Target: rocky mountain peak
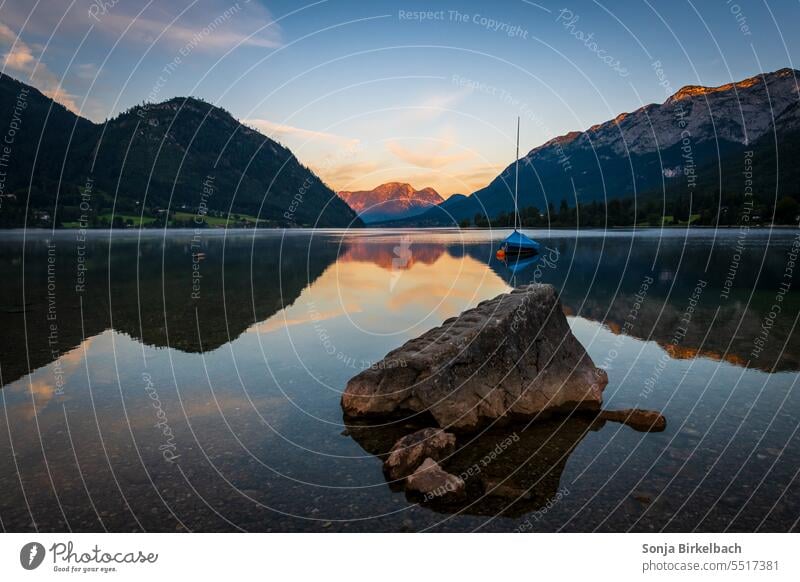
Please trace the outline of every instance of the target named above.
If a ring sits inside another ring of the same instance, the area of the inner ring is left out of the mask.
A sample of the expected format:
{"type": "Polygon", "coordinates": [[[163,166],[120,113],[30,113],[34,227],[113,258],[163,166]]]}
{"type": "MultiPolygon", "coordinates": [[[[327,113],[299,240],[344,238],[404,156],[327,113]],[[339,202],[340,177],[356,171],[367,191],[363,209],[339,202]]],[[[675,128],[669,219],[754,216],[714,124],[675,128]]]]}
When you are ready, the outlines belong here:
{"type": "Polygon", "coordinates": [[[773,119],[779,117],[798,101],[798,71],[785,68],[777,71],[718,86],[686,85],[661,104],[651,104],[630,112],[621,113],[612,120],[594,125],[583,132],[571,132],[553,139],[531,151],[526,157],[564,155],[561,148],[574,148],[601,150],[607,148],[611,150],[607,155],[647,154],[675,145],[687,136],[693,143],[716,139],[743,144],[759,138],[772,127],[773,119]]]}
{"type": "Polygon", "coordinates": [[[366,221],[388,220],[398,218],[404,218],[418,214],[431,207],[442,203],[443,199],[433,188],[429,187],[418,190],[406,182],[389,182],[380,185],[370,191],[342,191],[338,193],[341,198],[366,221]]]}
{"type": "MultiPolygon", "coordinates": [[[[744,150],[759,149],[765,159],[774,153],[776,142],[782,149],[783,160],[794,158],[793,140],[800,138],[800,95],[798,84],[799,70],[783,69],[716,86],[686,85],[660,103],[651,103],[580,131],[574,131],[555,137],[528,152],[519,163],[519,206],[542,209],[565,199],[571,207],[575,201],[605,203],[612,198],[624,198],[667,188],[684,195],[702,181],[706,189],[717,183],[720,159],[740,167],[744,150]]],[[[513,161],[491,183],[462,200],[453,198],[419,218],[420,224],[451,224],[480,214],[492,217],[513,211],[513,161]]],[[[782,184],[792,192],[795,184],[791,164],[781,163],[782,184]]]]}

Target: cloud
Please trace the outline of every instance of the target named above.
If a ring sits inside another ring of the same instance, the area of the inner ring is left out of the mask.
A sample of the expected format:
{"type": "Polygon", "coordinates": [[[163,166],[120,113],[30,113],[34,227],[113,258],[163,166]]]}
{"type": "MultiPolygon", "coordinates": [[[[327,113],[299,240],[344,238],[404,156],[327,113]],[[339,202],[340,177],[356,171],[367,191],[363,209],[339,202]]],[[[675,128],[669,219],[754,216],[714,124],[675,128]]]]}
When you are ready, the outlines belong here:
{"type": "Polygon", "coordinates": [[[316,173],[328,184],[337,191],[348,190],[354,187],[353,185],[366,178],[379,170],[382,167],[375,161],[358,161],[335,165],[323,163],[311,166],[312,170],[316,173]]]}
{"type": "Polygon", "coordinates": [[[346,315],[350,315],[361,312],[362,308],[357,303],[352,303],[348,305],[340,306],[333,309],[322,311],[311,310],[309,306],[304,306],[303,311],[293,306],[289,306],[274,316],[264,321],[255,324],[248,328],[247,333],[253,333],[266,334],[293,326],[304,325],[337,318],[346,315]]]}
{"type": "Polygon", "coordinates": [[[290,138],[301,139],[310,142],[322,142],[337,145],[348,148],[354,148],[358,146],[359,140],[325,132],[300,128],[285,124],[257,118],[249,118],[241,122],[269,136],[276,136],[280,138],[290,138]]]}
{"type": "Polygon", "coordinates": [[[425,168],[436,169],[442,168],[454,163],[467,160],[474,158],[476,154],[470,151],[464,151],[448,153],[451,147],[449,143],[437,143],[413,149],[410,149],[402,145],[397,140],[389,140],[386,145],[387,149],[398,158],[412,165],[425,168]]]}
{"type": "Polygon", "coordinates": [[[485,164],[483,165],[473,167],[470,172],[462,173],[459,174],[459,178],[468,184],[478,184],[478,188],[485,186],[495,178],[505,169],[506,165],[502,164],[485,164]]]}
{"type": "Polygon", "coordinates": [[[29,47],[20,42],[19,42],[8,51],[5,56],[5,67],[13,70],[22,71],[32,70],[35,64],[35,58],[30,51],[29,47]]]}
{"type": "Polygon", "coordinates": [[[96,64],[93,63],[79,64],[75,69],[75,74],[79,79],[86,80],[92,80],[97,76],[98,72],[98,68],[96,64]]]}
{"type": "Polygon", "coordinates": [[[93,35],[102,34],[115,41],[121,37],[121,41],[150,45],[161,34],[161,44],[176,52],[191,42],[193,50],[208,52],[223,52],[237,45],[272,48],[282,45],[281,30],[273,21],[270,11],[257,0],[202,0],[198,2],[176,2],[144,0],[76,0],[69,8],[59,5],[49,7],[47,1],[39,3],[33,8],[26,2],[4,3],[2,13],[5,22],[20,29],[24,26],[26,33],[47,37],[58,27],[60,41],[79,39],[90,27],[94,27],[93,35]]]}
{"type": "MultiPolygon", "coordinates": [[[[271,48],[281,46],[280,34],[273,32],[262,32],[251,36],[258,28],[253,21],[241,16],[252,25],[244,28],[236,24],[233,16],[225,17],[226,12],[222,11],[216,15],[210,14],[207,21],[197,20],[191,24],[170,24],[171,18],[167,17],[163,19],[139,18],[135,20],[130,15],[109,15],[102,22],[102,28],[105,32],[117,36],[125,32],[126,38],[145,44],[152,44],[158,35],[164,32],[160,40],[184,52],[188,46],[192,51],[219,52],[227,50],[238,45],[271,48]]],[[[268,22],[261,22],[261,27],[268,22]]]]}
{"type": "Polygon", "coordinates": [[[34,54],[34,47],[25,42],[8,26],[0,22],[0,44],[7,46],[7,51],[3,56],[4,70],[20,73],[27,75],[29,82],[47,96],[60,103],[72,111],[77,113],[78,109],[73,96],[64,90],[57,76],[48,69],[34,54]]]}
{"type": "Polygon", "coordinates": [[[60,355],[59,359],[36,371],[30,376],[28,382],[23,381],[10,385],[10,391],[24,393],[29,391],[32,397],[32,407],[30,402],[24,402],[19,405],[19,414],[29,420],[33,420],[34,416],[41,413],[50,403],[58,393],[59,386],[55,383],[59,376],[61,381],[68,382],[71,376],[83,368],[84,357],[98,336],[86,339],[72,350],[60,355]]]}
{"type": "Polygon", "coordinates": [[[221,52],[240,45],[267,48],[274,48],[282,45],[281,30],[265,7],[258,2],[218,0],[207,0],[182,13],[182,6],[161,2],[151,4],[139,15],[146,2],[142,0],[121,2],[100,10],[96,8],[103,5],[95,0],[83,11],[77,10],[83,21],[93,22],[98,30],[116,39],[123,35],[125,40],[151,45],[160,35],[160,41],[185,55],[186,51],[221,52]]]}
{"type": "Polygon", "coordinates": [[[470,88],[466,87],[457,91],[443,94],[429,96],[416,105],[409,106],[409,109],[403,113],[401,117],[407,121],[430,121],[439,117],[450,110],[471,93],[470,88]]]}
{"type": "Polygon", "coordinates": [[[0,22],[0,42],[4,45],[13,44],[16,39],[17,41],[17,36],[10,27],[0,22]]]}
{"type": "Polygon", "coordinates": [[[327,132],[301,128],[290,125],[257,118],[243,119],[242,123],[284,143],[326,183],[333,189],[346,189],[354,180],[378,169],[378,164],[374,162],[361,162],[356,160],[363,152],[360,139],[335,134],[327,132]]]}

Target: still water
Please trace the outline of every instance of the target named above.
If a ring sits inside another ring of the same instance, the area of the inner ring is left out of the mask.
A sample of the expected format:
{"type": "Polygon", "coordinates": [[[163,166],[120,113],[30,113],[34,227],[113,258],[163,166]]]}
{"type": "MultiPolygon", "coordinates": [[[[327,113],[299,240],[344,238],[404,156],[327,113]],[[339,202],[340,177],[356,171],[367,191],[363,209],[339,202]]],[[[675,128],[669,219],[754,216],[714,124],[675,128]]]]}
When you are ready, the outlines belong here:
{"type": "Polygon", "coordinates": [[[798,231],[531,231],[547,248],[540,260],[511,269],[492,256],[503,231],[203,231],[93,232],[82,242],[75,231],[0,234],[0,522],[6,531],[475,531],[796,531],[800,514],[800,391],[796,387],[800,365],[798,272],[794,272],[798,231]],[[456,506],[421,506],[385,481],[380,459],[399,437],[418,428],[410,425],[344,426],[339,401],[348,379],[409,339],[485,299],[532,281],[556,285],[570,325],[597,365],[609,371],[604,408],[638,407],[662,411],[669,424],[663,433],[640,433],[620,424],[593,425],[580,415],[458,437],[459,450],[445,468],[456,474],[469,470],[469,500],[456,506]],[[488,483],[504,483],[490,496],[482,494],[488,483]]]}

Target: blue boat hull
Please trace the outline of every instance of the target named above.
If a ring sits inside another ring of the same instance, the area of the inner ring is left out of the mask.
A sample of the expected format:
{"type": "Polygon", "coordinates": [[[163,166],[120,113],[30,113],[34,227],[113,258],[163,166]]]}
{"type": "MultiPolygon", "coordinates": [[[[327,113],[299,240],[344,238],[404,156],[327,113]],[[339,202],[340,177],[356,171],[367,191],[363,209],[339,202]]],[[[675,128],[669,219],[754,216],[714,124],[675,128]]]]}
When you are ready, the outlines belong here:
{"type": "Polygon", "coordinates": [[[539,244],[520,232],[515,231],[505,239],[501,248],[505,251],[506,255],[515,256],[529,256],[538,254],[539,244]]]}

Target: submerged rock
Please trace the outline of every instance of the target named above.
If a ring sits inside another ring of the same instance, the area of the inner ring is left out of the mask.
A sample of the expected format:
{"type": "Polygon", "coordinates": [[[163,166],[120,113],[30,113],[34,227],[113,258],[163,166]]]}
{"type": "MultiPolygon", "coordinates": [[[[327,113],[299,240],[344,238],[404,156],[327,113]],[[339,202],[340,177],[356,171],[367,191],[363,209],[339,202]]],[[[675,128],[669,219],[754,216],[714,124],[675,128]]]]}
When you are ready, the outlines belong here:
{"type": "Polygon", "coordinates": [[[439,461],[452,454],[455,448],[456,439],[454,435],[435,428],[424,428],[406,436],[397,441],[391,450],[384,464],[384,470],[391,479],[402,479],[413,473],[422,463],[424,459],[429,458],[439,461]]]}
{"type": "MultiPolygon", "coordinates": [[[[430,510],[446,514],[519,517],[537,511],[568,494],[568,483],[561,483],[563,473],[573,451],[590,432],[603,429],[604,423],[596,421],[595,413],[585,413],[510,427],[495,427],[469,437],[459,442],[454,453],[436,462],[442,470],[461,479],[465,484],[464,498],[440,498],[429,495],[423,497],[425,505],[430,510]]],[[[367,452],[385,460],[396,441],[403,437],[402,428],[393,423],[386,423],[379,426],[351,425],[351,437],[367,452]]],[[[405,491],[409,502],[419,502],[421,493],[407,489],[405,480],[388,480],[388,486],[395,492],[405,491]]]]}
{"type": "Polygon", "coordinates": [[[608,381],[604,371],[595,367],[590,357],[571,332],[554,289],[551,285],[532,284],[483,302],[390,352],[381,362],[352,378],[343,393],[342,406],[347,417],[429,412],[439,426],[470,430],[488,421],[512,417],[532,417],[551,411],[600,410],[602,392],[608,381]]]}
{"type": "Polygon", "coordinates": [[[406,490],[420,494],[424,496],[424,500],[457,501],[465,497],[465,481],[457,476],[444,471],[436,461],[431,458],[426,458],[413,474],[409,475],[406,480],[406,490]]]}
{"type": "Polygon", "coordinates": [[[598,419],[602,421],[611,421],[625,424],[638,431],[645,432],[660,432],[666,429],[666,418],[658,412],[634,408],[615,411],[611,411],[605,410],[600,412],[598,419]]]}

